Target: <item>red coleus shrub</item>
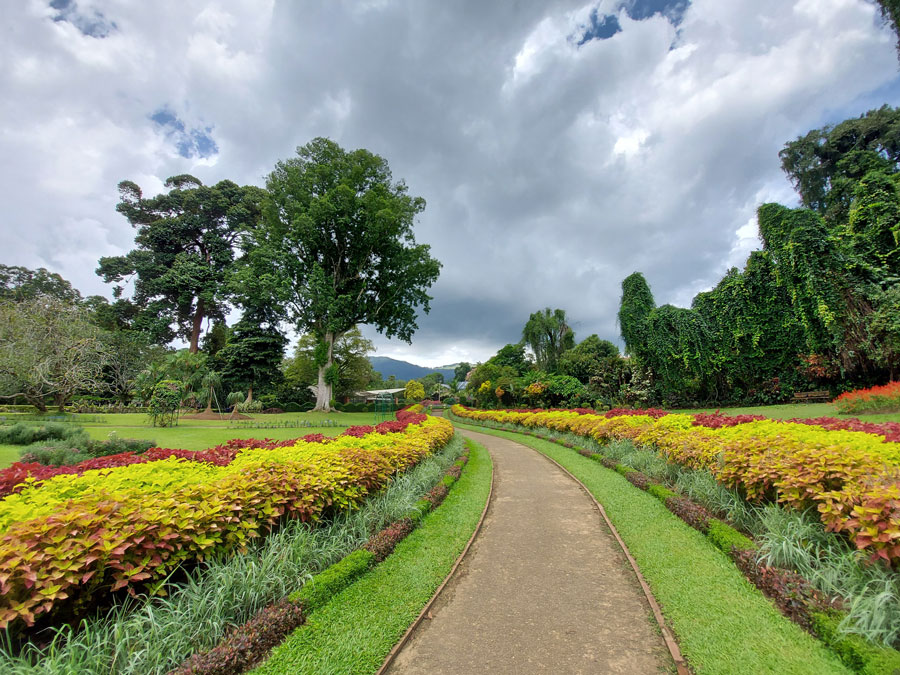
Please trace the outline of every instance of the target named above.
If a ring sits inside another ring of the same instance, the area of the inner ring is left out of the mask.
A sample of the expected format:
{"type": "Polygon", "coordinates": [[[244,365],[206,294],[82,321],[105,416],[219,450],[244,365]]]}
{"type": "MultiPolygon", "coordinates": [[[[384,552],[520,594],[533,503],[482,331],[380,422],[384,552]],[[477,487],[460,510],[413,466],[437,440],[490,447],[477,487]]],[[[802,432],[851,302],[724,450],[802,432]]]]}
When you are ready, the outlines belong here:
{"type": "Polygon", "coordinates": [[[281,643],[283,638],[304,622],[301,607],[285,599],[275,604],[265,607],[247,622],[231,631],[221,643],[208,652],[194,655],[168,675],[237,675],[244,672],[259,661],[271,649],[281,643]]]}
{"type": "Polygon", "coordinates": [[[654,419],[658,419],[671,413],[664,410],[652,408],[644,409],[635,409],[615,408],[608,411],[603,415],[607,418],[622,416],[646,415],[654,419]]]}
{"type": "Polygon", "coordinates": [[[381,562],[391,553],[399,542],[412,532],[415,526],[412,520],[408,518],[404,518],[393,523],[371,537],[362,548],[374,554],[376,562],[381,562]]]}
{"type": "Polygon", "coordinates": [[[767,419],[762,415],[723,415],[718,410],[714,413],[700,413],[694,414],[692,426],[702,426],[707,428],[716,429],[724,427],[730,427],[742,424],[767,419]]]}

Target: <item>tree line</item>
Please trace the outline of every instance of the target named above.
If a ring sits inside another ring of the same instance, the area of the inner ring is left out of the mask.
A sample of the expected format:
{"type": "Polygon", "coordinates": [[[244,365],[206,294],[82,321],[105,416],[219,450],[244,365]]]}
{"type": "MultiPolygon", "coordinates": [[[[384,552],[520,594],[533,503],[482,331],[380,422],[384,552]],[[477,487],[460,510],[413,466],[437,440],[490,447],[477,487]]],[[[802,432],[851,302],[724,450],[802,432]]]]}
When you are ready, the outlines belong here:
{"type": "Polygon", "coordinates": [[[47,271],[1,266],[0,274],[0,398],[26,400],[44,411],[49,401],[62,407],[78,391],[102,391],[127,404],[133,397],[148,402],[157,383],[175,379],[204,403],[218,388],[241,390],[248,405],[257,397],[307,397],[310,391],[296,381],[314,371],[315,409],[330,410],[338,386],[372,380],[374,372],[360,372],[360,352],[371,347],[354,328],[364,322],[389,337],[412,340],[418,311],[430,311],[428,290],[439,275],[440,263],[431,256],[429,246],[415,243],[413,222],[426,206],[423,199],[409,195],[405,182],[393,180],[387,160],[364,149],[347,151],[329,139],[318,138],[297,149],[296,156],[278,163],[262,188],[224,180],[210,187],[189,174],[168,178],[165,192],[148,198],[134,181],[121,181],[117,209],[135,229],[135,247],[125,255],[100,258],[96,274],[114,286],[111,302],[97,295],[86,299],[64,279],[47,271]],[[292,362],[282,370],[288,325],[304,335],[292,362]],[[183,353],[167,353],[166,346],[177,338],[189,345],[183,353]],[[231,327],[224,320],[234,310],[241,315],[231,327]]]}
{"type": "Polygon", "coordinates": [[[786,144],[780,155],[782,167],[799,194],[803,207],[794,209],[777,204],[763,204],[757,212],[762,249],[751,254],[743,270],[732,268],[714,289],[696,295],[689,309],[657,304],[643,275],[637,272],[624,279],[618,319],[628,355],[651,382],[652,400],[670,405],[743,402],[768,403],[788,399],[796,390],[827,389],[833,393],[895,379],[900,365],[900,109],[885,106],[839,124],[814,130],[786,144]]]}

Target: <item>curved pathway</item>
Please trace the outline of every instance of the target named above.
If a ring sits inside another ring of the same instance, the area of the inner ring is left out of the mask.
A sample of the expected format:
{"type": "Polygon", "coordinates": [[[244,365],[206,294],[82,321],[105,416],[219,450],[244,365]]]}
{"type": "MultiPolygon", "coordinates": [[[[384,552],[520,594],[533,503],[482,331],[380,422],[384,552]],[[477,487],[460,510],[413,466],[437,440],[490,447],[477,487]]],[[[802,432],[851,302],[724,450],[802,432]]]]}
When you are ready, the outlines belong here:
{"type": "Polygon", "coordinates": [[[422,623],[388,669],[389,673],[441,673],[470,675],[474,673],[651,673],[674,671],[674,665],[653,621],[651,610],[623,554],[588,496],[566,474],[536,451],[509,440],[465,430],[457,431],[487,447],[492,457],[495,471],[493,499],[481,532],[457,572],[432,607],[430,618],[422,623]]]}

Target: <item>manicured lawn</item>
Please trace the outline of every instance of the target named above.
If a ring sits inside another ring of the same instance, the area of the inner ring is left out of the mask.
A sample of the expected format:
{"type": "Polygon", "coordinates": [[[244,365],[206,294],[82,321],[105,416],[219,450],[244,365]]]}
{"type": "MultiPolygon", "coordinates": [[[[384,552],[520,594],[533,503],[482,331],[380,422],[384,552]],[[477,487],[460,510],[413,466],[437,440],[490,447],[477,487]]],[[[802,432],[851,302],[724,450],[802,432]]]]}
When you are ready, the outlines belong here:
{"type": "Polygon", "coordinates": [[[21,446],[13,445],[0,445],[0,468],[4,468],[10,465],[14,462],[18,460],[21,446]]]}
{"type": "MultiPolygon", "coordinates": [[[[181,419],[177,427],[151,427],[146,414],[122,414],[87,415],[83,427],[93,439],[104,440],[114,431],[121,438],[152,440],[160,447],[175,449],[200,450],[221,444],[232,438],[265,438],[284,440],[315,433],[331,436],[339,435],[347,425],[374,425],[379,421],[373,413],[288,413],[277,415],[254,415],[252,420],[241,423],[229,423],[228,419],[211,421],[181,419]],[[288,422],[295,423],[302,420],[314,425],[329,421],[343,426],[268,428],[246,428],[247,423],[274,424],[288,422]]],[[[5,468],[18,459],[20,447],[0,445],[0,468],[5,468]]]]}
{"type": "Polygon", "coordinates": [[[472,425],[460,424],[456,426],[503,437],[530,446],[556,460],[579,478],[602,504],[638,563],[678,640],[682,651],[697,674],[750,674],[771,673],[805,675],[849,672],[828,649],[778,612],[769,601],[742,576],[733,563],[701,534],[670,513],[659,500],[633,486],[621,475],[558,445],[519,434],[495,431],[472,425]]]}
{"type": "Polygon", "coordinates": [[[297,630],[281,645],[274,649],[268,661],[253,672],[266,674],[283,673],[374,673],[444,579],[476,526],[487,498],[492,472],[491,458],[481,446],[473,444],[468,465],[442,505],[424,519],[421,526],[399,544],[392,555],[311,615],[306,624],[297,630]]]}
{"type": "MultiPolygon", "coordinates": [[[[840,414],[832,403],[799,403],[765,406],[757,406],[726,408],[717,409],[723,413],[730,415],[753,414],[778,419],[827,417],[848,418],[856,417],[867,422],[900,422],[900,413],[855,415],[846,415],[840,414]]],[[[714,412],[717,408],[708,408],[704,409],[682,409],[671,411],[685,413],[714,412]]]]}

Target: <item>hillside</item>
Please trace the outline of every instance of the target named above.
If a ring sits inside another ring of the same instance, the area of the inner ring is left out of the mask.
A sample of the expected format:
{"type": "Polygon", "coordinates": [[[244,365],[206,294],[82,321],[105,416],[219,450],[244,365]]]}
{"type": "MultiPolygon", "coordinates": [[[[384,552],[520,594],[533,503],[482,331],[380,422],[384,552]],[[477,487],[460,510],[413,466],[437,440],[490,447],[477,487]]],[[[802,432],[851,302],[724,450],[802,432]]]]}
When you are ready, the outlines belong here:
{"type": "Polygon", "coordinates": [[[397,379],[407,381],[411,379],[419,379],[431,373],[437,372],[441,373],[444,377],[445,382],[450,382],[454,376],[453,368],[444,367],[442,368],[428,368],[388,357],[370,356],[369,359],[375,371],[380,373],[385,380],[392,375],[397,379]]]}

